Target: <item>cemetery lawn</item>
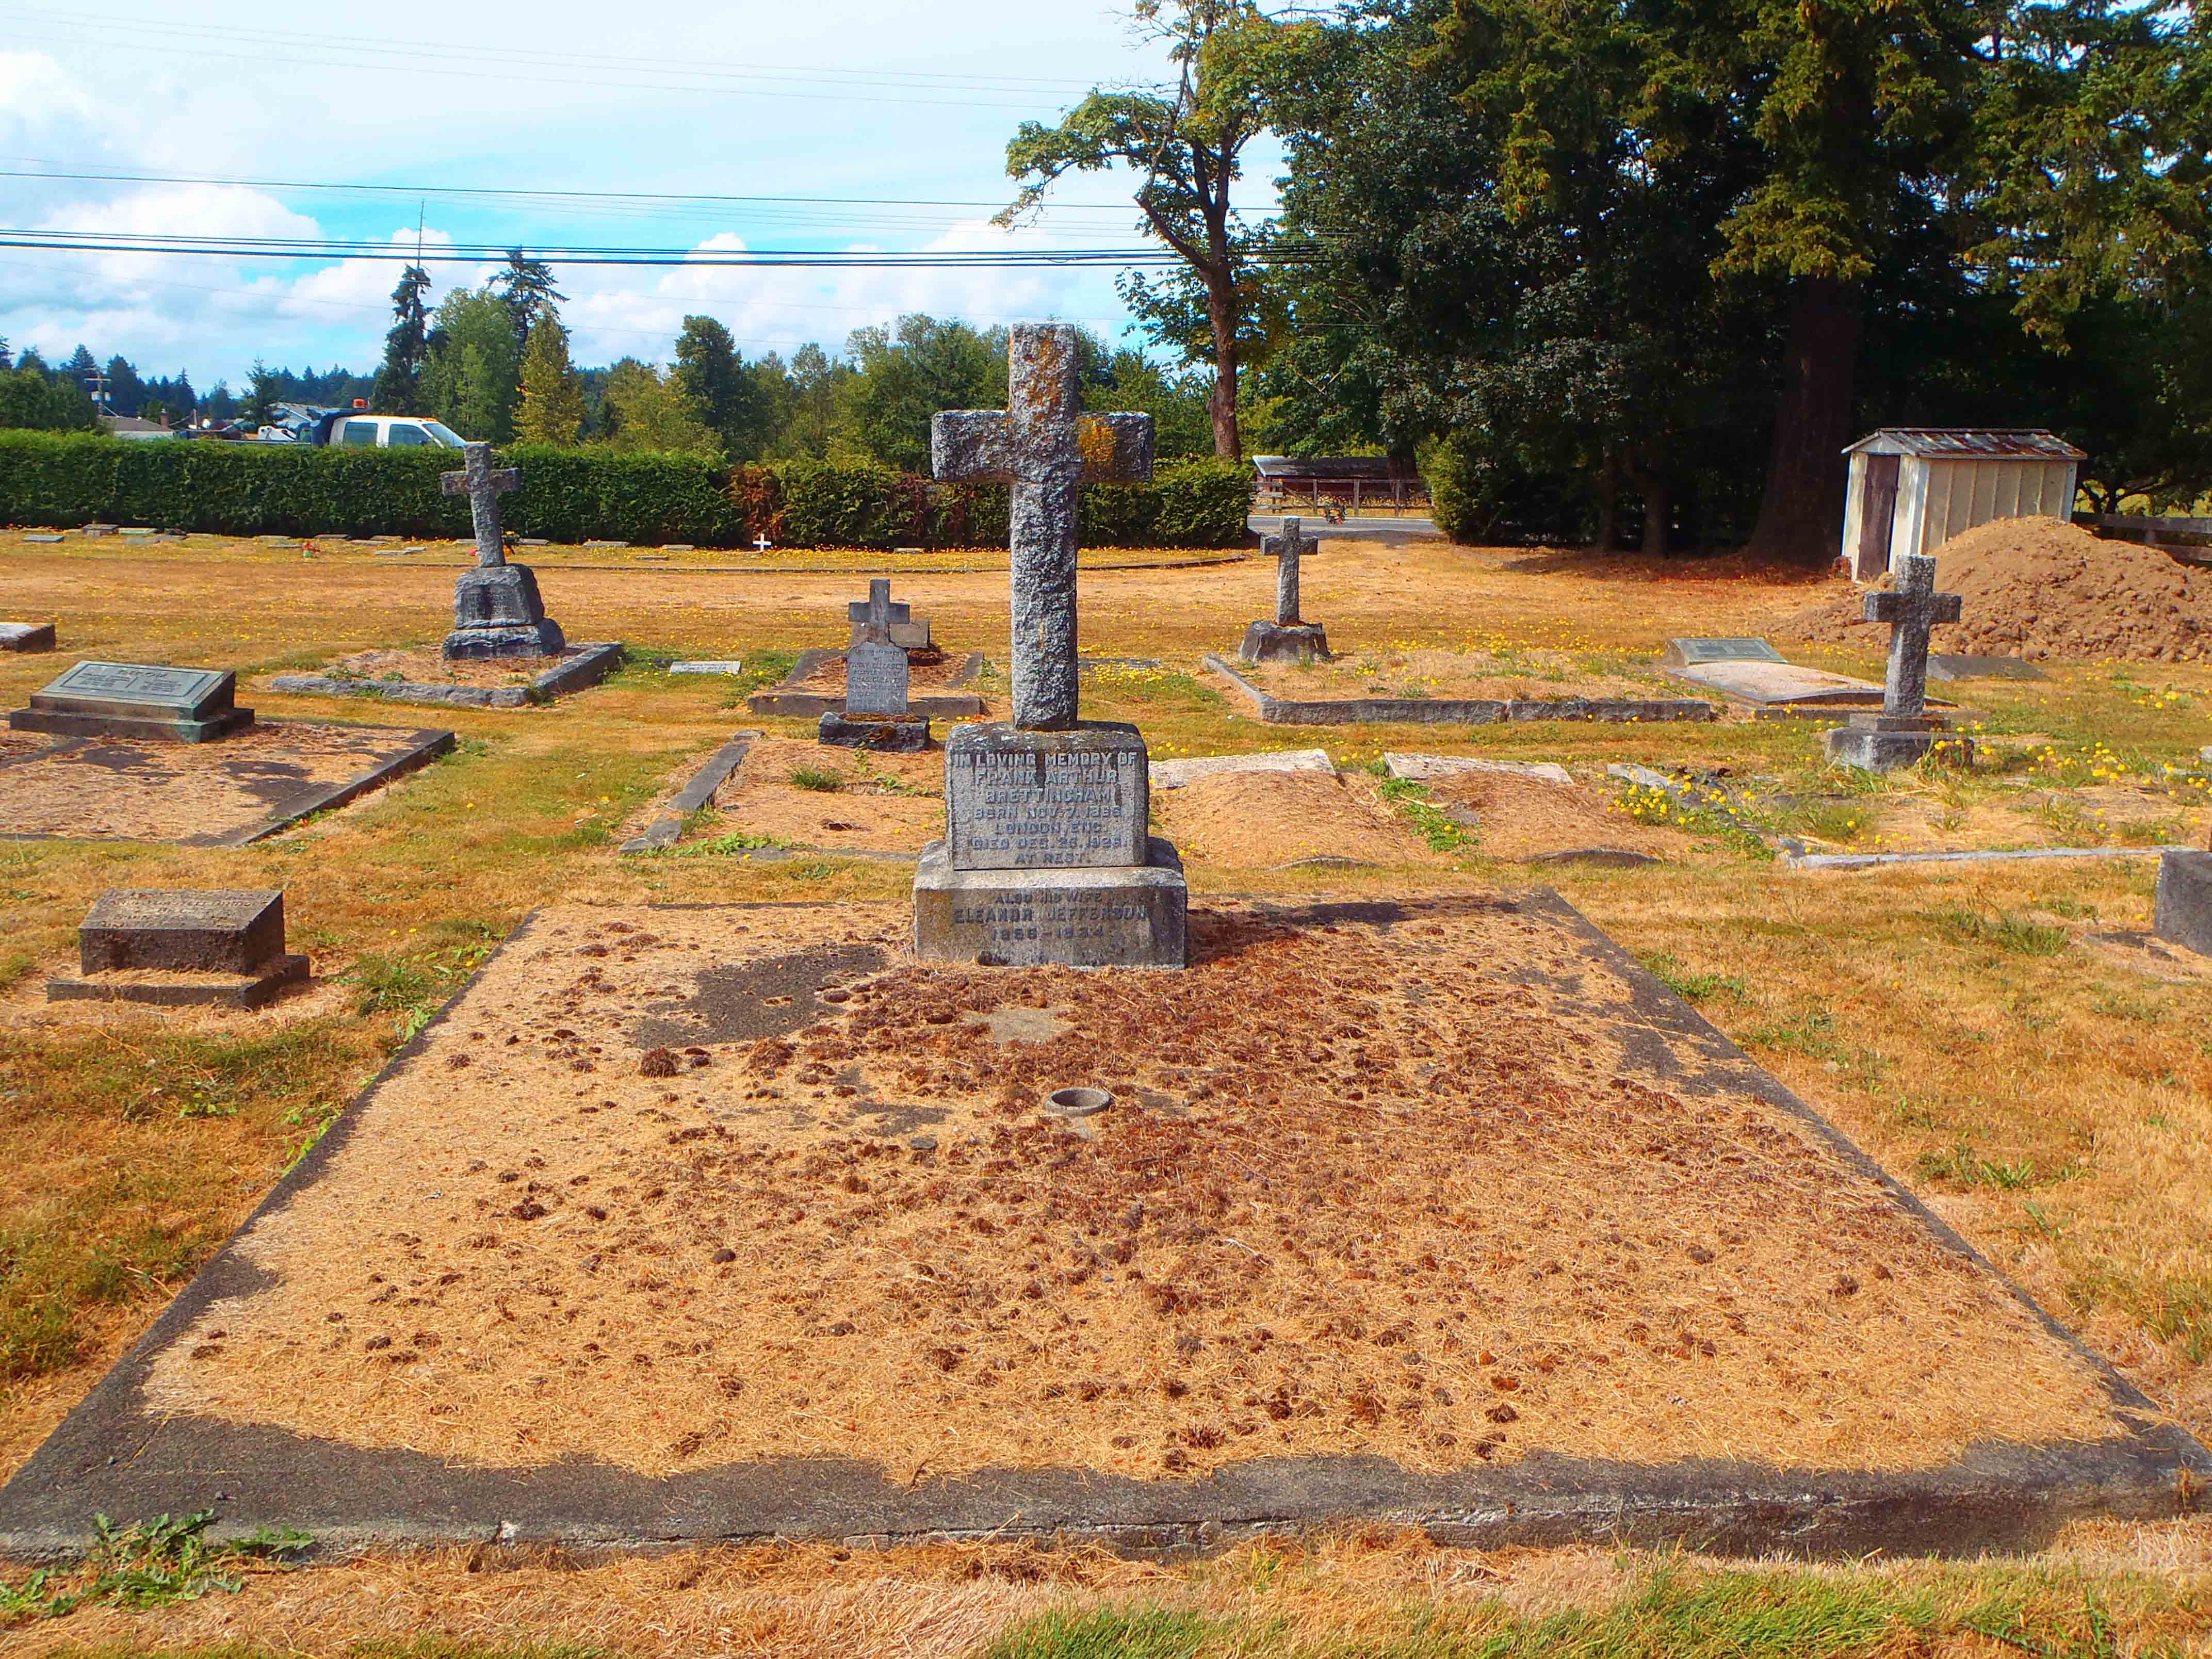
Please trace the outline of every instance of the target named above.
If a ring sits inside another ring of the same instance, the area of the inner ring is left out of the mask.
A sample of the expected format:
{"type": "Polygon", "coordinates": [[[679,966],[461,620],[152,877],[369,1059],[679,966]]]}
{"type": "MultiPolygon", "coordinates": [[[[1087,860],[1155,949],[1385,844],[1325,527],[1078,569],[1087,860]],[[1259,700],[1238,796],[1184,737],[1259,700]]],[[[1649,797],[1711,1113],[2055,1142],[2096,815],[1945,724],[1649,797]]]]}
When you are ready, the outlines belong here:
{"type": "MultiPolygon", "coordinates": [[[[1084,583],[1085,650],[1160,662],[1089,677],[1086,714],[1141,723],[1156,758],[1321,745],[1347,772],[1421,749],[1564,763],[1595,791],[1609,761],[1701,769],[1730,805],[1637,809],[1683,851],[1656,869],[1530,868],[1421,817],[1419,791],[1392,802],[1417,837],[1401,862],[1269,867],[1191,860],[1194,906],[1231,892],[1377,895],[1553,885],[1911,1188],[2195,1434],[2212,1430],[2212,983],[2160,974],[2101,936],[2148,926],[2154,860],[1916,867],[1844,875],[1780,871],[1753,836],[1859,850],[1878,836],[2083,846],[2206,830],[2199,773],[2212,672],[2200,665],[2051,664],[2050,683],[1947,686],[1996,740],[1985,769],[1853,787],[1818,765],[1819,722],[1297,730],[1249,720],[1197,666],[1272,606],[1273,568],[1257,559],[1182,569],[1100,571],[1084,583]]],[[[574,638],[626,641],[633,662],[604,686],[541,709],[419,711],[462,739],[449,759],[270,842],[234,852],[116,841],[0,843],[0,1468],[16,1468],[348,1100],[532,910],[550,904],[904,899],[908,867],[824,853],[752,860],[743,824],[708,819],[672,853],[623,860],[614,848],[734,730],[805,742],[809,723],[756,720],[742,703],[806,647],[843,643],[843,606],[886,562],[856,556],[852,575],[578,569],[535,549],[551,612],[574,638]],[[73,957],[75,927],[101,890],[113,886],[283,886],[295,948],[314,957],[317,989],[246,1018],[47,1008],[43,979],[73,957]],[[677,658],[744,658],[741,678],[665,675],[677,658]]],[[[2203,1530],[2085,1528],[2033,1565],[1900,1566],[1735,1576],[1595,1551],[1463,1553],[1382,1534],[1169,1568],[978,1547],[866,1560],[825,1550],[690,1555],[584,1566],[447,1557],[315,1569],[151,1615],[88,1611],[6,1638],[97,1648],[152,1638],[321,1652],[359,1640],[543,1641],[574,1651],[699,1651],[725,1626],[783,1651],[1277,1653],[1532,1650],[1558,1613],[1589,1652],[2002,1652],[2162,1651],[2204,1635],[2212,1595],[2203,1530]]],[[[0,659],[0,704],[12,708],[79,657],[232,666],[264,718],[327,718],[326,703],[248,690],[248,681],[356,651],[434,644],[447,627],[454,570],[351,551],[318,559],[210,538],[152,548],[28,545],[0,535],[0,618],[61,620],[60,652],[0,659]]],[[[1669,636],[1769,631],[1824,590],[1713,565],[1327,541],[1304,568],[1304,606],[1339,647],[1566,651],[1624,667],[1650,663],[1669,636]]],[[[894,585],[948,651],[1004,652],[1004,575],[914,570],[894,585]]],[[[1774,636],[1792,660],[1879,678],[1880,641],[1803,651],[1774,636]]]]}

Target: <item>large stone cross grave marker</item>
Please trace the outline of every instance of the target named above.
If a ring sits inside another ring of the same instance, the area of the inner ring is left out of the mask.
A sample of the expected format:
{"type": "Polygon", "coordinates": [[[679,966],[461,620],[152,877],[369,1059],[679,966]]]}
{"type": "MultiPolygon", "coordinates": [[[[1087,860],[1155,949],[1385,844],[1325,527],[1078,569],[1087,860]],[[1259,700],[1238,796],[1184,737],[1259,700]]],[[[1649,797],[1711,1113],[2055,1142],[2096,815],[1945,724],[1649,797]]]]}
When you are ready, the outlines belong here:
{"type": "Polygon", "coordinates": [[[1011,484],[1012,726],[1022,731],[1066,731],[1078,725],[1077,535],[1079,488],[1082,483],[1133,483],[1151,478],[1154,444],[1152,417],[1139,414],[1082,415],[1079,412],[1078,336],[1072,325],[1025,325],[1012,331],[1009,410],[945,411],[933,417],[932,435],[933,468],[938,480],[1011,484]]]}
{"type": "Polygon", "coordinates": [[[520,489],[521,473],[517,468],[496,469],[491,464],[491,445],[473,442],[464,446],[465,470],[441,474],[441,489],[446,495],[469,496],[479,568],[499,567],[506,563],[498,497],[520,489]]]}
{"type": "Polygon", "coordinates": [[[1083,416],[1078,411],[1078,332],[1066,325],[1021,325],[1012,334],[1008,410],[941,412],[933,422],[933,460],[939,480],[1011,483],[1012,720],[957,726],[946,744],[946,837],[924,850],[915,884],[916,953],[923,958],[999,965],[1185,966],[1187,888],[1174,848],[1149,834],[1148,750],[1133,725],[1079,720],[1076,538],[1079,488],[1083,482],[1135,482],[1150,477],[1153,448],[1152,418],[1142,415],[1083,416]]]}
{"type": "Polygon", "coordinates": [[[1243,660],[1252,663],[1281,661],[1309,662],[1330,656],[1323,626],[1307,623],[1301,617],[1301,559],[1318,544],[1303,535],[1300,518],[1285,517],[1280,533],[1262,538],[1262,556],[1278,560],[1277,605],[1274,622],[1255,621],[1249,625],[1239,653],[1243,660]]]}
{"type": "Polygon", "coordinates": [[[447,660],[551,656],[562,651],[567,641],[559,625],[546,617],[533,572],[527,567],[506,562],[498,498],[521,487],[520,469],[493,467],[489,444],[471,442],[464,447],[465,470],[441,474],[443,493],[470,498],[478,563],[456,582],[455,628],[442,644],[442,654],[447,660]]]}
{"type": "MultiPolygon", "coordinates": [[[[1887,623],[1893,628],[1881,714],[1855,716],[1849,726],[1826,733],[1828,759],[1873,771],[1887,772],[1916,764],[1935,748],[1938,726],[1926,714],[1928,662],[1934,628],[1961,620],[1964,603],[1961,595],[1936,592],[1936,559],[1929,555],[1908,554],[1897,562],[1893,589],[1866,593],[1863,615],[1869,622],[1887,623]]],[[[1972,759],[1972,742],[1960,737],[1944,739],[1945,756],[1961,762],[1972,759]]]]}

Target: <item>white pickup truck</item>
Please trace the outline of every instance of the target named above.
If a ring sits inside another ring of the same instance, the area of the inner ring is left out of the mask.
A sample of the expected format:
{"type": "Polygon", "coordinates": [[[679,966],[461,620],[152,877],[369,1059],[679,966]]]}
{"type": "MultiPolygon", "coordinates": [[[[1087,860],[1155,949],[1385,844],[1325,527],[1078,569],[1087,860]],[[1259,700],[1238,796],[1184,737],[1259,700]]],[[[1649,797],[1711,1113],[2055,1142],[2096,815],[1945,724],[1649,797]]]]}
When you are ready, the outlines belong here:
{"type": "Polygon", "coordinates": [[[427,446],[461,449],[465,440],[438,421],[430,417],[381,416],[350,411],[335,411],[319,419],[313,430],[312,442],[319,446],[349,448],[419,447],[427,446]]]}

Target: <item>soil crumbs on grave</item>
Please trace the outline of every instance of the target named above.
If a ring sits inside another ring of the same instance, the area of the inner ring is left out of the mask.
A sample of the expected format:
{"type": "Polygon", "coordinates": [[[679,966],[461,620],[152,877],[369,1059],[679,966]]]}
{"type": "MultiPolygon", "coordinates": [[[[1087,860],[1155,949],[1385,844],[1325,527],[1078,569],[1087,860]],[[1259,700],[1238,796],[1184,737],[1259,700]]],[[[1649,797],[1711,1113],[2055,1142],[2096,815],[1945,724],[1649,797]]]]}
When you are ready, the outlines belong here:
{"type": "Polygon", "coordinates": [[[412,731],[289,722],[260,722],[224,739],[191,744],[111,737],[82,738],[9,732],[0,759],[0,833],[175,841],[226,836],[258,825],[303,795],[345,784],[410,753],[416,747],[412,731]]]}
{"type": "Polygon", "coordinates": [[[369,1102],[321,1175],[240,1243],[267,1288],[211,1306],[151,1364],[145,1407],[506,1468],[587,1457],[650,1475],[795,1454],[862,1458],[900,1481],[997,1468],[1089,1468],[1171,1480],[1270,1455],[1368,1454],[1436,1471],[1548,1451],[1661,1464],[1715,1456],[1805,1468],[1933,1467],[1977,1443],[2099,1441],[2117,1429],[2096,1371],[1800,1119],[1748,1093],[1634,1013],[1629,988],[1562,918],[1474,898],[1362,921],[1353,905],[1295,924],[1243,902],[1195,911],[1189,973],[1116,975],[920,966],[904,956],[907,907],[557,908],[539,914],[369,1102]],[[1104,1085],[1119,1103],[1076,1127],[1039,1113],[1046,1092],[1073,1083],[1104,1085]],[[1686,1071],[1680,1092],[1650,1067],[1658,1044],[1686,1071]]]}
{"type": "Polygon", "coordinates": [[[726,829],[782,843],[809,847],[916,853],[944,834],[943,754],[882,754],[793,739],[769,738],[753,743],[736,772],[717,791],[714,803],[726,829]]]}
{"type": "Polygon", "coordinates": [[[1155,823],[1186,860],[1245,868],[1277,868],[1312,860],[1387,866],[1434,864],[1435,857],[1377,793],[1376,779],[1358,775],[1340,777],[1323,773],[1272,773],[1224,772],[1197,778],[1176,790],[1154,789],[1152,798],[1155,823]]]}
{"type": "Polygon", "coordinates": [[[448,661],[437,646],[410,648],[368,650],[336,659],[316,672],[333,678],[488,687],[525,686],[541,675],[552,672],[581,653],[573,648],[549,656],[448,661]]]}
{"type": "Polygon", "coordinates": [[[1589,653],[1547,648],[1453,650],[1438,647],[1398,647],[1372,649],[1340,647],[1331,662],[1310,664],[1245,664],[1224,654],[1240,676],[1278,698],[1301,701],[1366,698],[1427,698],[1553,701],[1573,697],[1641,699],[1693,696],[1677,682],[1617,667],[1618,658],[1595,658],[1589,653]]]}

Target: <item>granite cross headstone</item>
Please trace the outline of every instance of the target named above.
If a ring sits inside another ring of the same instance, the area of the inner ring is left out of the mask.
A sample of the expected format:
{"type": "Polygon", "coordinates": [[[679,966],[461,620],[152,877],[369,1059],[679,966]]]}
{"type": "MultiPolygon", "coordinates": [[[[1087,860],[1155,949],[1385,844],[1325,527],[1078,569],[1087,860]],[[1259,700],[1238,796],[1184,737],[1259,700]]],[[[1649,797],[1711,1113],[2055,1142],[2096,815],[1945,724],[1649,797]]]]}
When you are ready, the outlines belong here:
{"type": "Polygon", "coordinates": [[[924,849],[915,883],[916,952],[921,958],[998,965],[1186,966],[1188,885],[1172,846],[1149,834],[1148,751],[1134,726],[1079,720],[1076,528],[1080,484],[1149,478],[1154,447],[1152,418],[1142,415],[1085,416],[1079,412],[1078,331],[1066,325],[1021,325],[1012,332],[1008,410],[942,412],[933,419],[933,462],[939,480],[1011,483],[1012,721],[957,726],[946,744],[946,837],[924,849]]]}
{"type": "MultiPolygon", "coordinates": [[[[1879,715],[1855,716],[1849,726],[1828,732],[1826,741],[1828,758],[1872,771],[1888,772],[1917,763],[1936,749],[1937,724],[1926,714],[1928,661],[1934,628],[1960,621],[1964,611],[1961,595],[1936,592],[1936,558],[1927,555],[1906,554],[1896,561],[1893,590],[1869,592],[1864,598],[1864,617],[1869,622],[1887,623],[1892,628],[1883,708],[1879,715]]],[[[1973,747],[1969,739],[1954,737],[1944,739],[1944,757],[1962,763],[1972,760],[1973,747]]]]}
{"type": "Polygon", "coordinates": [[[506,562],[497,497],[520,489],[520,473],[518,468],[495,469],[491,464],[492,447],[487,443],[470,443],[464,446],[465,470],[441,474],[441,489],[446,495],[469,496],[479,568],[499,567],[506,562]]]}
{"type": "Polygon", "coordinates": [[[868,602],[848,606],[853,618],[864,629],[861,641],[848,648],[845,711],[848,715],[902,715],[908,713],[911,672],[906,651],[891,641],[890,629],[894,620],[902,621],[908,607],[890,603],[889,580],[873,579],[868,602]]]}
{"type": "Polygon", "coordinates": [[[933,417],[932,436],[933,473],[939,481],[1011,484],[1011,528],[1012,724],[1024,731],[1066,731],[1078,724],[1077,527],[1079,484],[1085,483],[1139,482],[1152,476],[1154,438],[1152,417],[1139,414],[1082,415],[1079,411],[1079,333],[1066,325],[1023,325],[1012,332],[1009,410],[943,411],[933,417]]]}
{"type": "Polygon", "coordinates": [[[1262,555],[1278,560],[1277,607],[1274,621],[1256,620],[1249,626],[1239,654],[1244,662],[1309,662],[1330,656],[1324,627],[1304,622],[1301,616],[1301,562],[1304,556],[1314,550],[1317,544],[1302,534],[1302,520],[1286,516],[1279,533],[1262,539],[1262,555]]]}
{"type": "Polygon", "coordinates": [[[1300,625],[1300,564],[1302,556],[1316,546],[1302,536],[1302,520],[1296,517],[1285,517],[1279,534],[1262,539],[1262,555],[1278,559],[1278,598],[1276,622],[1279,626],[1291,627],[1300,625]]]}

